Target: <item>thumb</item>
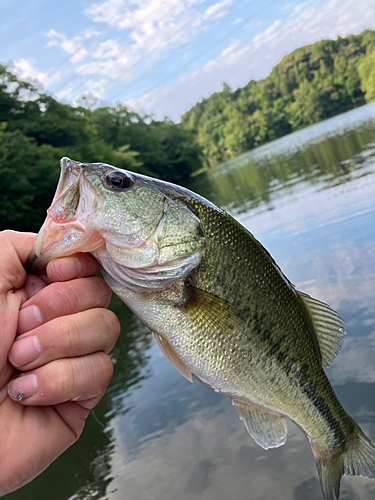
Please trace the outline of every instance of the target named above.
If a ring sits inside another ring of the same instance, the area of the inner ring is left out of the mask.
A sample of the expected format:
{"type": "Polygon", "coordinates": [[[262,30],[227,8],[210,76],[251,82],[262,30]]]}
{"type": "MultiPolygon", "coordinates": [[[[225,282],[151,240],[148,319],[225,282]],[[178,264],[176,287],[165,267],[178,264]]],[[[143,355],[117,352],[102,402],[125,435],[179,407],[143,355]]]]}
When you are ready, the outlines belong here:
{"type": "Polygon", "coordinates": [[[21,288],[26,278],[26,273],[23,267],[31,250],[36,235],[31,233],[19,233],[11,231],[4,231],[0,233],[0,253],[1,257],[0,266],[0,364],[0,387],[2,382],[1,375],[2,371],[6,365],[8,352],[16,334],[19,309],[23,301],[22,293],[14,293],[17,289],[21,288]]]}
{"type": "Polygon", "coordinates": [[[24,269],[24,266],[30,253],[37,234],[31,233],[23,233],[7,230],[0,232],[0,249],[1,253],[0,270],[0,294],[5,293],[11,289],[16,289],[21,287],[25,279],[26,273],[24,269]]]}

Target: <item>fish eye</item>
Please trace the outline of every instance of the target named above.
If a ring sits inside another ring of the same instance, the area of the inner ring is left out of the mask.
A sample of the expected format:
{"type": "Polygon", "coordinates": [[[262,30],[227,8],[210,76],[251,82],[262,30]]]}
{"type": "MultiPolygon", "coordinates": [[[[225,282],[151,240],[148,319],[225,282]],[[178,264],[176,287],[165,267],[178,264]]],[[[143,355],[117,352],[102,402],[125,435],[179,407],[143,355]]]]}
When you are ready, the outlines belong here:
{"type": "Polygon", "coordinates": [[[133,184],[133,180],[128,176],[125,173],[117,171],[113,171],[108,174],[105,178],[106,183],[109,188],[114,189],[126,189],[132,186],[133,184]]]}

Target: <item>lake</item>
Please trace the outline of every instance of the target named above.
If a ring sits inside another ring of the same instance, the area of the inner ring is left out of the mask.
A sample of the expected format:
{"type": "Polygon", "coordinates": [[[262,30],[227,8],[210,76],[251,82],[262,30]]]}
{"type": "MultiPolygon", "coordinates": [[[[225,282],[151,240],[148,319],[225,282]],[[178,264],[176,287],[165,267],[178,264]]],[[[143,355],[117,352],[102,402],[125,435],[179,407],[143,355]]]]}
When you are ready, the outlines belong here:
{"type": "MultiPolygon", "coordinates": [[[[210,391],[197,382],[189,383],[164,358],[149,331],[115,298],[111,306],[121,319],[122,333],[112,354],[116,372],[105,396],[89,419],[81,439],[34,481],[17,492],[3,497],[9,500],[63,500],[94,499],[125,500],[322,500],[315,464],[307,439],[295,425],[288,421],[288,441],[283,447],[266,451],[255,444],[228,399],[210,391]]],[[[270,252],[290,280],[301,290],[330,304],[344,319],[348,332],[343,348],[327,372],[333,386],[343,406],[375,444],[375,107],[374,103],[294,133],[236,158],[194,178],[189,187],[227,210],[255,235],[270,252]]],[[[344,476],[341,485],[341,500],[369,500],[375,498],[375,480],[344,476]]]]}

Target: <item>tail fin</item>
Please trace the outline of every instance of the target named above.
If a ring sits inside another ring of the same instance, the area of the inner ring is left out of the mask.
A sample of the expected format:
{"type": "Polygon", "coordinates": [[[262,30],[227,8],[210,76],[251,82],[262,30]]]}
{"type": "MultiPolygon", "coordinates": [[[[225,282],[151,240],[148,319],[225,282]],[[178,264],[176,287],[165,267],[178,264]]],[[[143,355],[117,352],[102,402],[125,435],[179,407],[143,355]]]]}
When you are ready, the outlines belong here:
{"type": "Polygon", "coordinates": [[[356,427],[352,435],[345,445],[343,452],[332,455],[325,453],[318,453],[316,448],[313,447],[317,467],[323,495],[325,500],[338,500],[340,491],[340,481],[343,474],[350,475],[354,475],[371,478],[375,478],[375,448],[356,423],[356,427]]]}

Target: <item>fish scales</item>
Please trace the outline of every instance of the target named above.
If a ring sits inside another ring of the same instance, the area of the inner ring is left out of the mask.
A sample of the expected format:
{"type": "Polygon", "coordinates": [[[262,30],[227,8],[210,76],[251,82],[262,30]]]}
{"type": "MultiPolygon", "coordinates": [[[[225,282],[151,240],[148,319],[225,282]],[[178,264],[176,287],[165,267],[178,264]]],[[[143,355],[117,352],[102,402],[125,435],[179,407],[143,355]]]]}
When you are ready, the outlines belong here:
{"type": "MultiPolygon", "coordinates": [[[[218,349],[216,359],[224,360],[223,372],[232,369],[228,377],[232,382],[231,390],[242,399],[245,394],[257,395],[262,384],[273,388],[271,397],[265,401],[258,397],[254,402],[275,412],[290,416],[313,436],[324,427],[334,430],[335,440],[342,443],[343,436],[353,433],[353,426],[338,401],[322,369],[316,352],[318,348],[312,326],[291,285],[284,276],[280,279],[281,272],[273,260],[256,239],[231,217],[201,203],[194,203],[192,208],[203,222],[203,228],[208,237],[208,246],[198,269],[192,273],[192,279],[197,287],[212,293],[232,304],[243,321],[241,332],[231,332],[236,341],[227,352],[228,331],[222,331],[216,335],[222,342],[215,345],[218,349]],[[296,400],[304,400],[306,419],[301,414],[293,415],[296,400]],[[311,332],[310,336],[302,336],[301,332],[311,332]],[[311,417],[314,411],[314,430],[311,417]],[[271,308],[273,312],[272,318],[268,313],[271,308]],[[270,281],[274,284],[270,293],[270,281]],[[243,378],[247,370],[247,380],[243,378]],[[256,377],[261,373],[261,381],[256,377]],[[325,394],[325,399],[318,394],[325,394]],[[241,289],[241,293],[234,292],[241,289]]],[[[215,346],[211,345],[211,355],[215,346]]]]}
{"type": "Polygon", "coordinates": [[[324,499],[338,500],[341,474],[375,477],[375,448],[340,404],[323,369],[331,363],[342,345],[345,329],[341,319],[329,306],[297,290],[284,275],[271,256],[256,239],[231,216],[205,199],[186,189],[100,163],[88,165],[64,158],[61,163],[62,172],[54,200],[35,243],[29,264],[37,270],[43,270],[49,260],[79,251],[91,252],[99,262],[105,278],[112,289],[154,333],[158,344],[169,361],[191,382],[193,376],[212,390],[230,397],[247,429],[256,442],[265,449],[281,446],[286,440],[285,416],[296,423],[309,439],[315,457],[324,499]]]}

